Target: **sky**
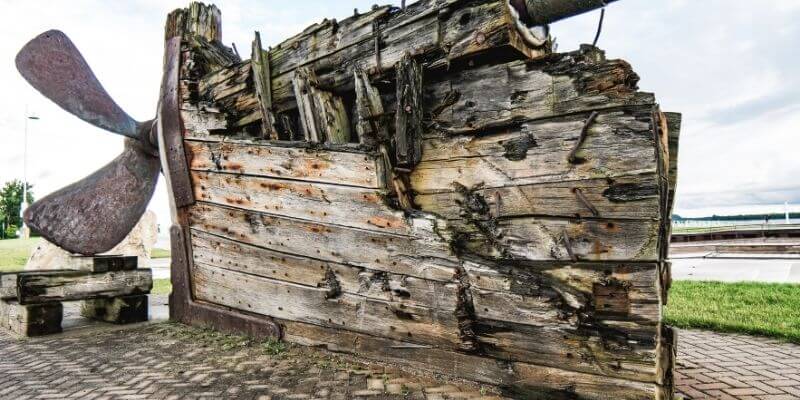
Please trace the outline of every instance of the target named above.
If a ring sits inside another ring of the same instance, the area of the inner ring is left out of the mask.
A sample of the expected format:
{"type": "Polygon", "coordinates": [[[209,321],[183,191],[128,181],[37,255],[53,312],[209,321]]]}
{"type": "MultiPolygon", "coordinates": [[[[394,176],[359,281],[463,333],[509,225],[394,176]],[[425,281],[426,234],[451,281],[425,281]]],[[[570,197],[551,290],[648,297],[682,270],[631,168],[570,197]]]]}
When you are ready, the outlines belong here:
{"type": "MultiPolygon", "coordinates": [[[[626,59],[640,76],[639,89],[655,93],[663,111],[683,112],[679,157],[679,175],[675,212],[683,217],[784,211],[784,202],[790,203],[790,210],[800,211],[800,102],[800,0],[764,0],[757,2],[738,0],[620,0],[608,6],[598,46],[606,50],[607,57],[626,59]]],[[[122,138],[78,120],[37,93],[20,77],[13,63],[17,51],[29,40],[45,30],[59,28],[73,40],[113,99],[138,121],[154,118],[161,75],[164,21],[169,11],[189,4],[186,0],[72,1],[0,0],[5,17],[0,29],[0,80],[3,94],[0,98],[0,183],[23,176],[23,144],[26,109],[40,118],[28,125],[28,181],[33,183],[37,198],[84,177],[117,156],[122,148],[122,138]]],[[[223,42],[235,44],[247,59],[254,29],[260,31],[265,46],[277,44],[325,17],[341,19],[353,14],[353,9],[369,10],[374,1],[284,1],[222,0],[215,2],[222,11],[223,42]]],[[[597,11],[551,25],[551,34],[557,39],[558,51],[569,51],[593,40],[599,15],[597,11]]],[[[162,227],[169,224],[168,203],[163,178],[149,207],[155,211],[162,227]]]]}

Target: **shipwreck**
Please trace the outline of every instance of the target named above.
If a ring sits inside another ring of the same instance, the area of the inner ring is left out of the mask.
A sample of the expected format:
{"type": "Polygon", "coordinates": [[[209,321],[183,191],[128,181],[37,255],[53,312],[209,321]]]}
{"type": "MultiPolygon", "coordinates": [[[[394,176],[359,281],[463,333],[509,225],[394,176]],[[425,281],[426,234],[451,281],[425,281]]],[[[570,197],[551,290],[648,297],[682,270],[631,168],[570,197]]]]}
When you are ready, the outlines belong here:
{"type": "Polygon", "coordinates": [[[166,22],[164,72],[156,119],[136,122],[113,102],[70,40],[61,31],[47,31],[24,46],[16,59],[20,72],[37,89],[71,113],[99,127],[127,137],[124,153],[96,173],[40,200],[25,213],[27,223],[51,241],[72,252],[91,255],[110,249],[134,226],[148,202],[162,171],[171,196],[172,277],[171,318],[182,322],[327,348],[501,387],[515,398],[672,399],[676,335],[661,319],[670,284],[670,266],[667,257],[681,115],[661,112],[653,94],[637,90],[638,76],[626,61],[606,59],[603,51],[591,45],[556,54],[546,24],[606,5],[602,0],[422,0],[408,5],[375,7],[342,20],[325,20],[273,47],[265,49],[257,32],[246,60],[222,42],[221,13],[215,6],[196,3],[170,13],[166,22]]]}

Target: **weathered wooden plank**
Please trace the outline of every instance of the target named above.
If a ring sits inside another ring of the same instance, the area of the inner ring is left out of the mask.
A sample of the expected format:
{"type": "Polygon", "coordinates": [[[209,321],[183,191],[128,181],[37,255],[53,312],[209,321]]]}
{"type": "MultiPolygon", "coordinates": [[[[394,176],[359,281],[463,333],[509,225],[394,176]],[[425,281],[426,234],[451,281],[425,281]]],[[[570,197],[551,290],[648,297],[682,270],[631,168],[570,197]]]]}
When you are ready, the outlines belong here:
{"type": "Polygon", "coordinates": [[[319,83],[313,71],[306,68],[299,68],[293,72],[292,83],[300,117],[300,121],[307,141],[314,143],[324,142],[336,144],[347,143],[350,137],[350,125],[342,99],[325,90],[319,88],[319,83]]]}
{"type": "Polygon", "coordinates": [[[673,209],[678,173],[678,161],[679,141],[682,116],[680,113],[674,113],[669,112],[664,113],[666,117],[668,130],[668,143],[669,165],[668,173],[669,179],[669,204],[666,210],[671,214],[673,209]]]}
{"type": "Polygon", "coordinates": [[[636,221],[621,220],[613,221],[552,219],[532,217],[521,217],[486,222],[468,221],[462,224],[452,224],[460,233],[458,241],[456,245],[467,251],[487,257],[499,259],[528,260],[578,260],[595,261],[618,260],[655,261],[659,259],[659,222],[650,220],[636,221]]]}
{"type": "Polygon", "coordinates": [[[57,274],[25,273],[16,275],[19,303],[23,305],[27,304],[114,297],[128,295],[149,293],[152,287],[152,272],[148,269],[137,269],[126,271],[113,271],[102,273],[93,273],[81,271],[64,271],[57,274]]]}
{"type": "Polygon", "coordinates": [[[381,120],[384,114],[384,109],[380,95],[377,89],[371,83],[367,74],[363,69],[356,67],[354,70],[354,88],[356,96],[356,130],[361,144],[370,147],[374,147],[381,143],[386,142],[389,138],[386,125],[381,120]]]}
{"type": "Polygon", "coordinates": [[[451,281],[458,263],[452,255],[448,243],[437,236],[434,220],[416,218],[409,220],[416,237],[388,234],[269,215],[204,203],[199,203],[188,210],[188,224],[194,229],[284,253],[289,253],[327,261],[350,264],[376,270],[447,282],[451,281]]]}
{"type": "Polygon", "coordinates": [[[587,115],[568,116],[554,121],[538,121],[522,123],[519,127],[497,133],[478,136],[462,136],[427,139],[423,145],[423,159],[411,175],[411,184],[416,191],[423,193],[455,191],[454,181],[468,188],[483,186],[488,188],[597,179],[610,179],[608,196],[611,201],[633,201],[657,195],[657,183],[654,139],[650,124],[651,114],[649,107],[600,112],[591,127],[577,154],[583,161],[575,165],[567,162],[567,157],[575,146],[587,115]],[[614,187],[613,182],[617,179],[636,179],[641,183],[634,187],[614,187]]]}
{"type": "Polygon", "coordinates": [[[81,315],[85,317],[111,323],[120,324],[125,324],[143,322],[149,320],[149,307],[147,295],[132,295],[110,298],[91,299],[84,301],[81,307],[81,315]]]}
{"type": "Polygon", "coordinates": [[[581,398],[608,398],[612,394],[614,399],[634,399],[653,398],[660,385],[633,381],[617,377],[566,371],[562,369],[519,362],[508,362],[486,357],[454,352],[395,340],[291,321],[280,321],[285,327],[284,338],[288,341],[304,345],[323,347],[335,352],[346,352],[381,361],[390,361],[413,368],[472,380],[504,388],[508,394],[523,398],[569,399],[581,398]]]}
{"type": "Polygon", "coordinates": [[[654,95],[637,91],[638,77],[627,62],[620,60],[605,60],[602,52],[590,46],[574,52],[558,54],[541,60],[531,61],[516,61],[451,72],[443,76],[439,82],[429,82],[425,87],[426,109],[435,109],[454,93],[458,93],[458,100],[438,113],[433,120],[435,131],[452,134],[465,133],[479,133],[488,129],[495,129],[526,121],[624,106],[655,104],[654,95]]]}
{"type": "Polygon", "coordinates": [[[281,178],[356,186],[368,188],[382,188],[382,163],[377,161],[375,156],[363,153],[296,147],[285,147],[246,143],[213,143],[188,140],[184,142],[188,153],[190,169],[201,171],[220,171],[277,178],[281,178]]]}
{"type": "Polygon", "coordinates": [[[401,304],[376,300],[343,292],[332,296],[326,288],[315,288],[232,271],[201,263],[195,263],[192,272],[193,293],[198,299],[239,309],[284,319],[304,322],[415,342],[452,347],[458,340],[457,321],[452,313],[406,304],[401,304]]]}
{"type": "Polygon", "coordinates": [[[0,300],[0,328],[7,329],[17,334],[28,337],[39,336],[62,332],[61,324],[63,317],[63,307],[61,303],[38,304],[32,305],[21,305],[15,300],[0,300]]]}
{"type": "Polygon", "coordinates": [[[422,94],[423,82],[423,72],[418,62],[406,54],[397,64],[395,68],[396,90],[395,130],[394,140],[397,166],[411,168],[417,165],[421,157],[421,147],[423,108],[422,94]]]}
{"type": "Polygon", "coordinates": [[[270,57],[268,52],[263,51],[261,42],[260,33],[256,31],[254,40],[252,44],[251,69],[253,74],[253,79],[256,95],[257,95],[262,116],[262,121],[261,125],[264,138],[278,140],[278,134],[275,128],[275,124],[276,120],[272,111],[272,93],[270,57]]]}
{"type": "Polygon", "coordinates": [[[360,295],[369,298],[393,302],[400,304],[416,304],[444,310],[455,310],[455,283],[442,282],[339,263],[331,262],[274,251],[241,243],[199,231],[193,231],[192,239],[194,261],[208,265],[215,265],[226,269],[307,286],[360,295]]]}
{"type": "Polygon", "coordinates": [[[202,201],[255,211],[370,230],[407,235],[412,233],[403,213],[393,209],[387,205],[384,191],[356,187],[248,176],[193,171],[192,176],[196,197],[202,201]]]}
{"type": "MultiPolygon", "coordinates": [[[[597,210],[599,217],[613,219],[648,219],[659,218],[657,211],[658,199],[652,176],[640,175],[616,177],[611,184],[607,178],[602,178],[501,187],[489,187],[481,186],[470,191],[471,195],[478,196],[485,201],[490,215],[499,218],[527,216],[561,217],[565,218],[580,217],[592,217],[591,211],[575,191],[579,190],[588,203],[597,210]]],[[[454,186],[452,191],[440,192],[420,193],[414,196],[414,201],[421,209],[448,219],[458,219],[462,218],[465,193],[457,191],[454,186]]]]}

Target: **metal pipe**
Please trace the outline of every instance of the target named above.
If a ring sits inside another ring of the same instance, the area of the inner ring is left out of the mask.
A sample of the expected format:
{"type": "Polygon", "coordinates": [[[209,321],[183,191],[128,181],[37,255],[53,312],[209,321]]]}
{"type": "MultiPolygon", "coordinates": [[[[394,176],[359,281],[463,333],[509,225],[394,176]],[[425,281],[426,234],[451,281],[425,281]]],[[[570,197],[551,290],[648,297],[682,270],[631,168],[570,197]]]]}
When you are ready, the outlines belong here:
{"type": "Polygon", "coordinates": [[[600,8],[617,0],[510,0],[511,5],[516,8],[520,15],[523,22],[528,26],[543,26],[551,23],[600,8]]]}

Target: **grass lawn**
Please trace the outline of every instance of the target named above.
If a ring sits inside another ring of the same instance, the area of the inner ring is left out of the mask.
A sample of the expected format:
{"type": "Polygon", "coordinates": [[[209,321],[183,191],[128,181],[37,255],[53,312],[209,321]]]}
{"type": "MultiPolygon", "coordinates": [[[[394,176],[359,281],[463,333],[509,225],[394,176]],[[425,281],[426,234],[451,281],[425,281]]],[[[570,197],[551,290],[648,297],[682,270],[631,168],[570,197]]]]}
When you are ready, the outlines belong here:
{"type": "Polygon", "coordinates": [[[153,287],[150,294],[170,294],[172,290],[171,282],[170,279],[153,279],[153,287]]]}
{"type": "Polygon", "coordinates": [[[22,270],[30,254],[40,240],[40,238],[30,238],[28,239],[12,239],[0,240],[0,272],[6,272],[22,270]]]}
{"type": "Polygon", "coordinates": [[[741,333],[777,337],[800,344],[800,285],[792,284],[746,283],[733,283],[686,281],[674,281],[670,291],[668,304],[665,308],[666,323],[682,328],[694,328],[725,332],[741,333]]]}
{"type": "Polygon", "coordinates": [[[170,256],[170,250],[163,249],[159,248],[153,248],[151,252],[151,258],[155,259],[160,258],[169,258],[170,256]]]}

